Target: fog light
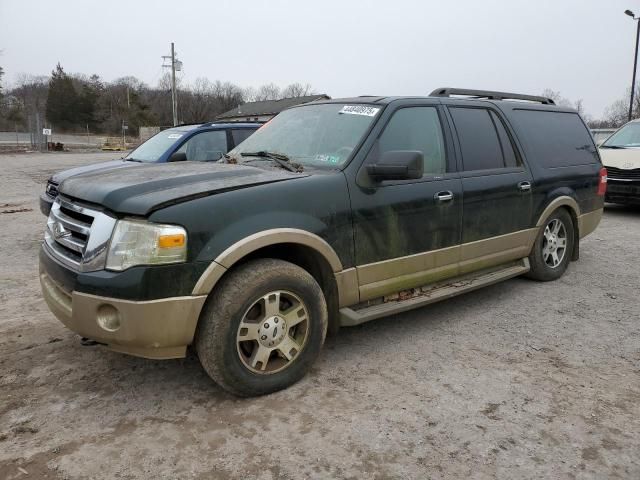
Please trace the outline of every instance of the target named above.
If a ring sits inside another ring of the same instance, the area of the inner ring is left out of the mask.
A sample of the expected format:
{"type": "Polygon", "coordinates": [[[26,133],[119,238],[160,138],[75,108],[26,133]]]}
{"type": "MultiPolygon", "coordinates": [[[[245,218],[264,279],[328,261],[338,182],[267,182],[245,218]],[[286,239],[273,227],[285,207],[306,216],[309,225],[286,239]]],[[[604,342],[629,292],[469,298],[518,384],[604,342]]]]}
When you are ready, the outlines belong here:
{"type": "Polygon", "coordinates": [[[96,319],[99,326],[103,329],[110,332],[114,332],[118,330],[121,326],[120,315],[117,309],[111,305],[103,304],[98,308],[97,313],[97,317],[96,319]]]}

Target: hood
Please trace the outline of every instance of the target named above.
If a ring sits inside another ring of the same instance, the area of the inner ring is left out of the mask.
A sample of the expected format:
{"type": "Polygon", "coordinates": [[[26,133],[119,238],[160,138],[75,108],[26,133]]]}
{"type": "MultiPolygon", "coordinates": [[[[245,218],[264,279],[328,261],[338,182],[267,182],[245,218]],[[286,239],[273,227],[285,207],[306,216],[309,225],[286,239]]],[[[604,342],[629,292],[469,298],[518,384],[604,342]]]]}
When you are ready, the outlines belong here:
{"type": "Polygon", "coordinates": [[[604,148],[600,148],[599,151],[602,162],[605,167],[613,167],[621,169],[635,169],[640,168],[640,148],[626,148],[620,149],[604,148]]]}
{"type": "Polygon", "coordinates": [[[130,167],[132,166],[141,165],[138,163],[119,159],[111,161],[82,166],[62,171],[53,175],[50,180],[57,184],[72,176],[79,175],[86,173],[91,173],[116,168],[130,167]]]}
{"type": "Polygon", "coordinates": [[[282,170],[267,170],[255,167],[205,162],[177,162],[157,164],[140,164],[135,168],[125,168],[111,169],[70,177],[63,181],[59,187],[59,192],[63,195],[101,205],[112,211],[125,214],[144,215],[168,205],[182,202],[190,199],[262,184],[299,178],[307,176],[282,170]]]}

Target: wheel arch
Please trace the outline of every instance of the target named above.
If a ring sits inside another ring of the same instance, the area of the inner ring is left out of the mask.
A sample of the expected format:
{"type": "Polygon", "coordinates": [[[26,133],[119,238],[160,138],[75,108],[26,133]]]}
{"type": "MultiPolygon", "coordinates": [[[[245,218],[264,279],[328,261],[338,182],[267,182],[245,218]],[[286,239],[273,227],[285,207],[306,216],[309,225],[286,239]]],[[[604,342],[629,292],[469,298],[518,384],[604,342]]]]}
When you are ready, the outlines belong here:
{"type": "Polygon", "coordinates": [[[256,233],[245,238],[230,246],[217,257],[202,274],[192,291],[192,295],[209,295],[227,272],[239,265],[256,258],[275,258],[288,261],[302,268],[311,274],[321,287],[325,296],[329,313],[329,332],[334,333],[338,327],[338,307],[345,303],[357,303],[357,299],[352,300],[354,290],[358,292],[354,268],[345,270],[337,254],[327,242],[315,234],[302,230],[286,228],[280,228],[256,233]]]}
{"type": "Polygon", "coordinates": [[[579,250],[580,236],[579,227],[580,207],[575,199],[567,195],[561,195],[548,202],[546,206],[538,217],[536,225],[537,228],[542,228],[545,223],[552,213],[559,209],[563,209],[567,210],[571,217],[573,223],[574,239],[574,246],[571,260],[575,261],[579,259],[579,250]]]}

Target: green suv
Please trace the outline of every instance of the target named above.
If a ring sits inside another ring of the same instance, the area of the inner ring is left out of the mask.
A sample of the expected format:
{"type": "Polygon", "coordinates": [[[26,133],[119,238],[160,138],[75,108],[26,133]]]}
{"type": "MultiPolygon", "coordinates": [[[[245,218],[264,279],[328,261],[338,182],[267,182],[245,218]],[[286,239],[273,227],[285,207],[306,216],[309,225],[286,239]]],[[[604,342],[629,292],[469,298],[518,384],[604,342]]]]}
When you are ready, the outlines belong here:
{"type": "Polygon", "coordinates": [[[191,344],[208,374],[224,389],[241,396],[258,395],[282,389],[300,379],[318,357],[327,332],[421,306],[521,274],[542,281],[558,279],[579,254],[579,240],[597,227],[602,214],[607,177],[589,131],[576,111],[554,105],[551,99],[495,92],[440,88],[427,97],[364,97],[319,101],[285,110],[217,163],[185,162],[103,171],[63,180],[51,211],[40,255],[40,279],[44,296],[52,312],[70,329],[115,351],[156,359],[183,357],[191,344]]]}

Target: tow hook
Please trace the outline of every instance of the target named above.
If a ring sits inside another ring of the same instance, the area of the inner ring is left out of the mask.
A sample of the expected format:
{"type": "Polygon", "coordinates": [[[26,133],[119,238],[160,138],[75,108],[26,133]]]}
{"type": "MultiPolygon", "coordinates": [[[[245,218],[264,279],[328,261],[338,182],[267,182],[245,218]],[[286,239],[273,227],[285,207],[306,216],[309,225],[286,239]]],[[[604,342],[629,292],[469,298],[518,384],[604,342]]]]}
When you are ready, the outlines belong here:
{"type": "Polygon", "coordinates": [[[80,342],[82,346],[87,346],[106,345],[104,344],[90,339],[82,336],[80,342]]]}

